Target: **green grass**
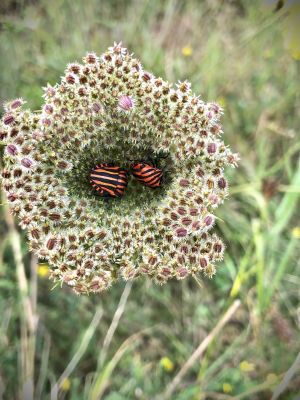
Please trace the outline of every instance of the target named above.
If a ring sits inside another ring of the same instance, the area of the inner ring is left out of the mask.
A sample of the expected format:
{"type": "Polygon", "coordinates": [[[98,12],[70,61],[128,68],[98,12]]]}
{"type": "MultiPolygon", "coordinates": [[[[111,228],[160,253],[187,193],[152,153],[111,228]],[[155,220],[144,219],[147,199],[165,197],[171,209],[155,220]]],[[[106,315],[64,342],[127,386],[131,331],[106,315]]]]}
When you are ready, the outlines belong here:
{"type": "MultiPolygon", "coordinates": [[[[4,391],[3,399],[44,398],[57,398],[57,388],[59,399],[87,400],[159,399],[192,353],[214,328],[234,299],[239,298],[242,303],[232,318],[208,346],[201,358],[190,367],[171,397],[176,400],[217,399],[268,399],[294,361],[299,350],[299,257],[300,242],[293,229],[300,225],[299,200],[300,196],[299,129],[300,83],[299,79],[300,65],[285,47],[286,36],[282,24],[288,18],[286,6],[276,13],[259,1],[135,0],[101,0],[6,1],[0,7],[0,101],[23,96],[33,110],[42,105],[41,86],[58,81],[67,63],[80,59],[88,51],[102,52],[115,41],[121,41],[139,57],[146,69],[171,81],[188,79],[206,101],[220,101],[226,106],[223,121],[226,142],[240,154],[241,160],[239,169],[228,171],[232,194],[218,212],[219,221],[217,228],[227,244],[226,256],[213,280],[202,279],[202,288],[192,279],[159,287],[145,280],[136,281],[130,289],[121,283],[102,295],[78,297],[66,288],[53,287],[53,283],[36,274],[36,261],[28,252],[24,235],[17,232],[9,222],[5,207],[1,205],[0,275],[0,395],[4,391]],[[243,359],[255,365],[253,371],[245,372],[239,366],[243,359]],[[192,47],[192,55],[186,58],[182,53],[183,46],[192,47]],[[160,361],[167,356],[171,361],[169,371],[160,361]],[[232,392],[225,394],[223,384],[230,384],[232,392]],[[70,386],[64,380],[67,376],[70,386]]],[[[300,389],[299,377],[295,374],[279,399],[293,400],[300,389]]]]}

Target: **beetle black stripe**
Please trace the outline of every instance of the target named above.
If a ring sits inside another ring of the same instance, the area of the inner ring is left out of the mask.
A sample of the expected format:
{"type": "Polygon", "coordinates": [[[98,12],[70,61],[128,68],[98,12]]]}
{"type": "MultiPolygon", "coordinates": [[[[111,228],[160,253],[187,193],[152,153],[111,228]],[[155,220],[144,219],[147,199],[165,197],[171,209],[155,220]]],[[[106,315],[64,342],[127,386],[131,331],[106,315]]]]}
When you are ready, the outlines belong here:
{"type": "Polygon", "coordinates": [[[161,172],[159,171],[154,171],[148,174],[143,174],[135,176],[138,177],[136,178],[142,180],[146,182],[147,181],[153,177],[160,175],[161,175],[161,172]]]}
{"type": "Polygon", "coordinates": [[[94,181],[96,184],[104,188],[104,187],[108,186],[109,187],[117,187],[119,185],[123,187],[126,187],[126,182],[123,182],[118,180],[114,181],[114,180],[101,179],[101,180],[96,178],[94,181]]]}
{"type": "Polygon", "coordinates": [[[148,182],[152,180],[152,179],[162,175],[161,171],[154,171],[154,172],[148,175],[144,176],[138,177],[138,179],[142,179],[143,181],[148,182]]]}
{"type": "Polygon", "coordinates": [[[149,183],[147,184],[152,184],[154,182],[159,181],[162,176],[162,174],[158,172],[158,173],[151,177],[150,180],[146,180],[145,182],[149,183]]]}
{"type": "Polygon", "coordinates": [[[157,186],[160,182],[161,178],[160,180],[160,177],[157,178],[152,180],[153,181],[147,182],[147,185],[150,187],[157,186]]]}
{"type": "Polygon", "coordinates": [[[150,177],[150,176],[155,174],[157,171],[144,172],[140,171],[142,172],[138,172],[134,174],[135,176],[139,178],[139,177],[143,178],[150,177]]]}
{"type": "Polygon", "coordinates": [[[112,172],[101,170],[96,170],[91,173],[94,175],[110,177],[114,177],[114,176],[118,178],[120,175],[120,174],[114,171],[112,172]]]}

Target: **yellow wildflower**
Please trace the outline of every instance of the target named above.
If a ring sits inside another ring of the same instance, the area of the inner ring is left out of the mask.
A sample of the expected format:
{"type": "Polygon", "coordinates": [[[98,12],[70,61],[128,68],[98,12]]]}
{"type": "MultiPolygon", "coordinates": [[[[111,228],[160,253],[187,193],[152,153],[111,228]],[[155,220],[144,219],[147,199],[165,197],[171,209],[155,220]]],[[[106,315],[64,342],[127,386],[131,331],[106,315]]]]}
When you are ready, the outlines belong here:
{"type": "Polygon", "coordinates": [[[160,360],[160,364],[163,368],[165,370],[168,372],[171,372],[174,368],[174,364],[168,357],[164,357],[160,360]]]}
{"type": "Polygon", "coordinates": [[[292,231],[292,236],[295,238],[300,239],[300,227],[294,227],[292,231]]]}
{"type": "Polygon", "coordinates": [[[255,364],[249,362],[245,360],[240,363],[239,367],[242,372],[250,372],[254,371],[255,367],[255,364]]]}
{"type": "Polygon", "coordinates": [[[226,101],[225,97],[221,96],[217,98],[217,102],[221,107],[225,107],[226,105],[226,101]]]}
{"type": "Polygon", "coordinates": [[[185,57],[190,57],[192,55],[193,51],[192,47],[188,46],[186,46],[182,48],[182,55],[185,57]]]}
{"type": "Polygon", "coordinates": [[[66,392],[69,391],[69,390],[71,386],[71,381],[67,378],[65,378],[62,382],[60,386],[61,390],[66,392]]]}
{"type": "Polygon", "coordinates": [[[48,276],[49,274],[49,265],[45,263],[42,263],[38,264],[37,272],[39,276],[39,277],[44,278],[48,276]]]}
{"type": "Polygon", "coordinates": [[[223,383],[223,392],[226,393],[231,393],[233,390],[233,386],[229,383],[225,382],[227,383],[223,383]]]}

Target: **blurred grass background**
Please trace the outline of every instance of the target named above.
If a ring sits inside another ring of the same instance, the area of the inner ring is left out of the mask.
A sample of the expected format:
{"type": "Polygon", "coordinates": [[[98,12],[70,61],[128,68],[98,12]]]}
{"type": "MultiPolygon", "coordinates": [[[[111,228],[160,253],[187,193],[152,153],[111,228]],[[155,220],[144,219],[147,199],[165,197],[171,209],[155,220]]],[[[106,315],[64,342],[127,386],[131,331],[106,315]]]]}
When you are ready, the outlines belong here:
{"type": "Polygon", "coordinates": [[[88,51],[102,52],[115,41],[120,41],[139,57],[146,69],[170,81],[189,79],[196,93],[200,93],[205,101],[218,101],[225,109],[223,120],[225,139],[241,157],[239,169],[227,171],[231,184],[231,197],[218,211],[219,222],[217,228],[227,243],[226,256],[213,280],[203,279],[201,288],[193,279],[158,287],[145,280],[125,285],[121,283],[102,295],[77,297],[65,287],[57,288],[47,279],[48,267],[29,255],[24,234],[18,231],[7,212],[4,198],[0,210],[0,399],[104,399],[108,400],[173,398],[177,400],[244,399],[299,399],[300,388],[299,363],[295,362],[300,345],[299,271],[300,215],[299,211],[300,177],[299,149],[300,59],[299,1],[193,0],[51,0],[2,0],[0,7],[0,101],[20,97],[25,98],[32,109],[38,109],[42,103],[42,86],[58,81],[67,63],[80,59],[88,51]],[[192,363],[175,388],[173,379],[201,342],[206,339],[237,297],[242,303],[231,319],[214,338],[198,360],[192,363]],[[172,394],[165,391],[173,385],[172,394]]]}

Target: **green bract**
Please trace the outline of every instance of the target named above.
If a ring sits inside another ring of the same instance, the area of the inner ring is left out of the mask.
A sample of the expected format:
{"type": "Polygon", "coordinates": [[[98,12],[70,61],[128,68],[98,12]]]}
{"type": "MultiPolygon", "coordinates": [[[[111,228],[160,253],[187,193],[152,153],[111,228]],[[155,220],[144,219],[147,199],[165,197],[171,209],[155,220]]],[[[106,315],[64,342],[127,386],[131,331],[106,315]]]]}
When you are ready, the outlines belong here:
{"type": "Polygon", "coordinates": [[[215,273],[214,263],[222,258],[224,249],[222,241],[211,231],[214,221],[213,211],[227,196],[227,183],[222,172],[226,165],[236,165],[237,158],[220,139],[222,131],[219,122],[221,108],[213,103],[205,103],[192,93],[189,82],[179,82],[175,87],[145,71],[140,63],[119,44],[116,44],[99,58],[93,52],[84,57],[83,65],[75,63],[68,66],[60,84],[45,87],[45,103],[40,113],[22,110],[23,101],[18,99],[6,104],[5,111],[0,130],[0,140],[6,144],[2,180],[12,212],[18,217],[21,227],[27,230],[31,249],[41,258],[48,260],[52,267],[51,278],[67,283],[78,293],[97,292],[107,288],[120,277],[127,280],[146,274],[161,284],[173,277],[179,279],[202,271],[210,277],[215,273]],[[99,163],[108,162],[128,169],[131,161],[157,159],[158,167],[164,170],[164,182],[161,188],[153,190],[141,185],[130,176],[124,198],[105,201],[92,190],[89,181],[89,171],[99,163]]]}

